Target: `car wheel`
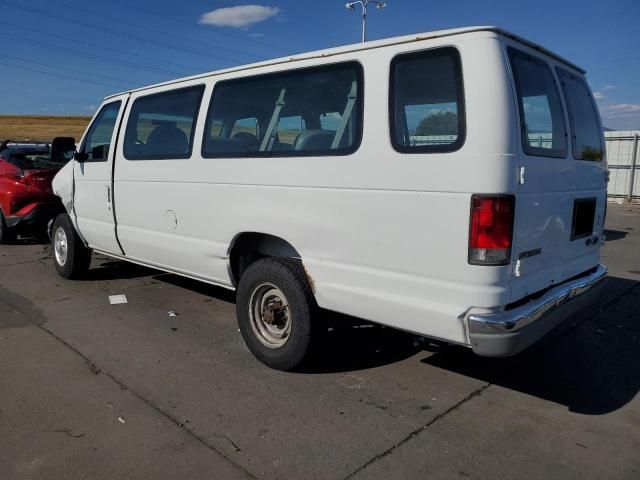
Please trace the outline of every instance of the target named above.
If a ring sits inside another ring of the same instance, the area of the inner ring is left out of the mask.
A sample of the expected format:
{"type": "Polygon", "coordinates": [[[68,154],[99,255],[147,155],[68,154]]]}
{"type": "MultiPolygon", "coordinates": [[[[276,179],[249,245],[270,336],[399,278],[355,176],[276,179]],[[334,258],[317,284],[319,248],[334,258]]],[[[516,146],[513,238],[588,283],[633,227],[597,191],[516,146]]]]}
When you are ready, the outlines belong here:
{"type": "Polygon", "coordinates": [[[9,228],[6,223],[4,216],[0,209],[0,244],[6,244],[11,243],[15,240],[15,236],[13,232],[9,228]]]}
{"type": "Polygon", "coordinates": [[[308,356],[311,349],[312,341],[317,342],[319,334],[317,330],[318,322],[314,323],[318,308],[308,283],[306,275],[300,261],[292,259],[275,257],[257,260],[249,266],[240,279],[237,292],[236,309],[240,331],[249,349],[256,358],[268,366],[278,370],[291,370],[299,366],[308,356]]]}
{"type": "Polygon", "coordinates": [[[54,222],[52,232],[52,243],[54,262],[56,269],[61,276],[67,279],[74,279],[84,277],[88,271],[91,259],[91,250],[86,247],[78,235],[68,215],[69,214],[60,214],[54,222]]]}

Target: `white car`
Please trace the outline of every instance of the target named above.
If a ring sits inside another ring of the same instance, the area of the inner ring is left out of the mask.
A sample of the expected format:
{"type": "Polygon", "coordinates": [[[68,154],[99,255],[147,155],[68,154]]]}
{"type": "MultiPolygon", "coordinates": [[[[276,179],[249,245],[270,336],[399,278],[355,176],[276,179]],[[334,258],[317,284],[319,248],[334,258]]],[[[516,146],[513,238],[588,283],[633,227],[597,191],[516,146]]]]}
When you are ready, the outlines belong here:
{"type": "Polygon", "coordinates": [[[242,335],[254,356],[275,369],[294,369],[324,334],[320,307],[472,348],[479,355],[508,356],[524,350],[590,301],[607,273],[599,262],[605,218],[607,172],[601,123],[583,70],[548,50],[495,27],[475,27],[407,36],[332,49],[189,77],[106,97],[85,134],[75,158],[55,178],[54,189],[67,210],[52,226],[56,268],[63,277],[74,278],[88,271],[92,251],[237,290],[237,315],[242,335]]]}

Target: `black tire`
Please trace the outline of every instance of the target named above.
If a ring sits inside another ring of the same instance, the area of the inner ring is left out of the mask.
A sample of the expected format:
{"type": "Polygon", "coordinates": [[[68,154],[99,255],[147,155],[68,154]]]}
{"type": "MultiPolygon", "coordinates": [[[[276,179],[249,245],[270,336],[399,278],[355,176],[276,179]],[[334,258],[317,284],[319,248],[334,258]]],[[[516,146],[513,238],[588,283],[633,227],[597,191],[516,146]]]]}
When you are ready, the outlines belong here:
{"type": "Polygon", "coordinates": [[[2,211],[0,209],[0,244],[7,244],[11,243],[15,241],[15,234],[11,231],[7,225],[2,211]]]}
{"type": "Polygon", "coordinates": [[[88,272],[91,260],[91,250],[86,247],[78,235],[67,213],[57,216],[54,222],[52,232],[52,246],[54,262],[56,269],[61,277],[68,279],[76,279],[84,277],[88,272]],[[66,260],[62,264],[56,252],[56,235],[59,229],[62,231],[66,239],[66,260]]]}
{"type": "Polygon", "coordinates": [[[318,308],[301,262],[293,259],[272,257],[258,260],[251,264],[241,277],[237,290],[236,309],[240,331],[249,349],[256,358],[269,367],[285,371],[293,370],[307,360],[311,351],[312,343],[317,343],[321,334],[317,313],[318,308]],[[257,316],[250,313],[254,308],[253,296],[261,297],[259,293],[267,284],[283,293],[288,305],[287,315],[290,315],[290,330],[284,345],[267,347],[262,339],[266,337],[258,332],[259,328],[254,328],[252,319],[257,316]]]}

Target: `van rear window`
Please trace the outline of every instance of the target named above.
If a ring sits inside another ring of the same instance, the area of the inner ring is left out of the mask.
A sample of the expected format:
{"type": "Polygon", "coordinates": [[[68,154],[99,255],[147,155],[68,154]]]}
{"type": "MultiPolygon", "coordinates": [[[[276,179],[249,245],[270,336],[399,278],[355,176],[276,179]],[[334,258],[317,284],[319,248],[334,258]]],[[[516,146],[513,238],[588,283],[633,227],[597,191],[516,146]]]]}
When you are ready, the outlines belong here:
{"type": "Polygon", "coordinates": [[[361,142],[362,118],[363,78],[361,66],[353,61],[343,63],[216,82],[205,126],[205,134],[202,149],[203,156],[209,158],[238,157],[254,157],[319,156],[344,155],[354,152],[361,142]]]}
{"type": "Polygon", "coordinates": [[[523,149],[526,154],[537,156],[565,157],[567,150],[566,129],[561,99],[552,71],[548,64],[542,60],[510,47],[508,51],[517,92],[521,124],[523,149]]]}
{"type": "Polygon", "coordinates": [[[400,55],[394,58],[391,65],[390,98],[390,121],[392,144],[397,151],[406,153],[452,152],[460,148],[464,142],[465,134],[465,121],[461,65],[459,53],[455,48],[449,47],[400,55]]]}
{"type": "Polygon", "coordinates": [[[556,68],[563,90],[568,110],[572,133],[573,157],[578,160],[587,160],[598,161],[602,159],[602,148],[601,127],[593,98],[587,85],[583,78],[575,75],[561,68],[556,68]]]}

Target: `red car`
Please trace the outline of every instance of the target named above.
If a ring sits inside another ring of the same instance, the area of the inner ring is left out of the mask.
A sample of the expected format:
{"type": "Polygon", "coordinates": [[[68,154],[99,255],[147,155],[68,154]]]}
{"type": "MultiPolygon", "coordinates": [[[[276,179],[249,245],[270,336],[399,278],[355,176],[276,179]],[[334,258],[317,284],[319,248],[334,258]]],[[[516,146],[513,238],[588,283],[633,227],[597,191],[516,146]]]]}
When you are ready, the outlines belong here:
{"type": "Polygon", "coordinates": [[[51,181],[60,168],[73,157],[73,148],[69,147],[70,151],[51,154],[50,144],[19,143],[7,141],[0,143],[0,243],[8,243],[15,239],[17,234],[29,233],[44,238],[47,233],[47,223],[63,209],[59,199],[52,194],[51,181]]]}

